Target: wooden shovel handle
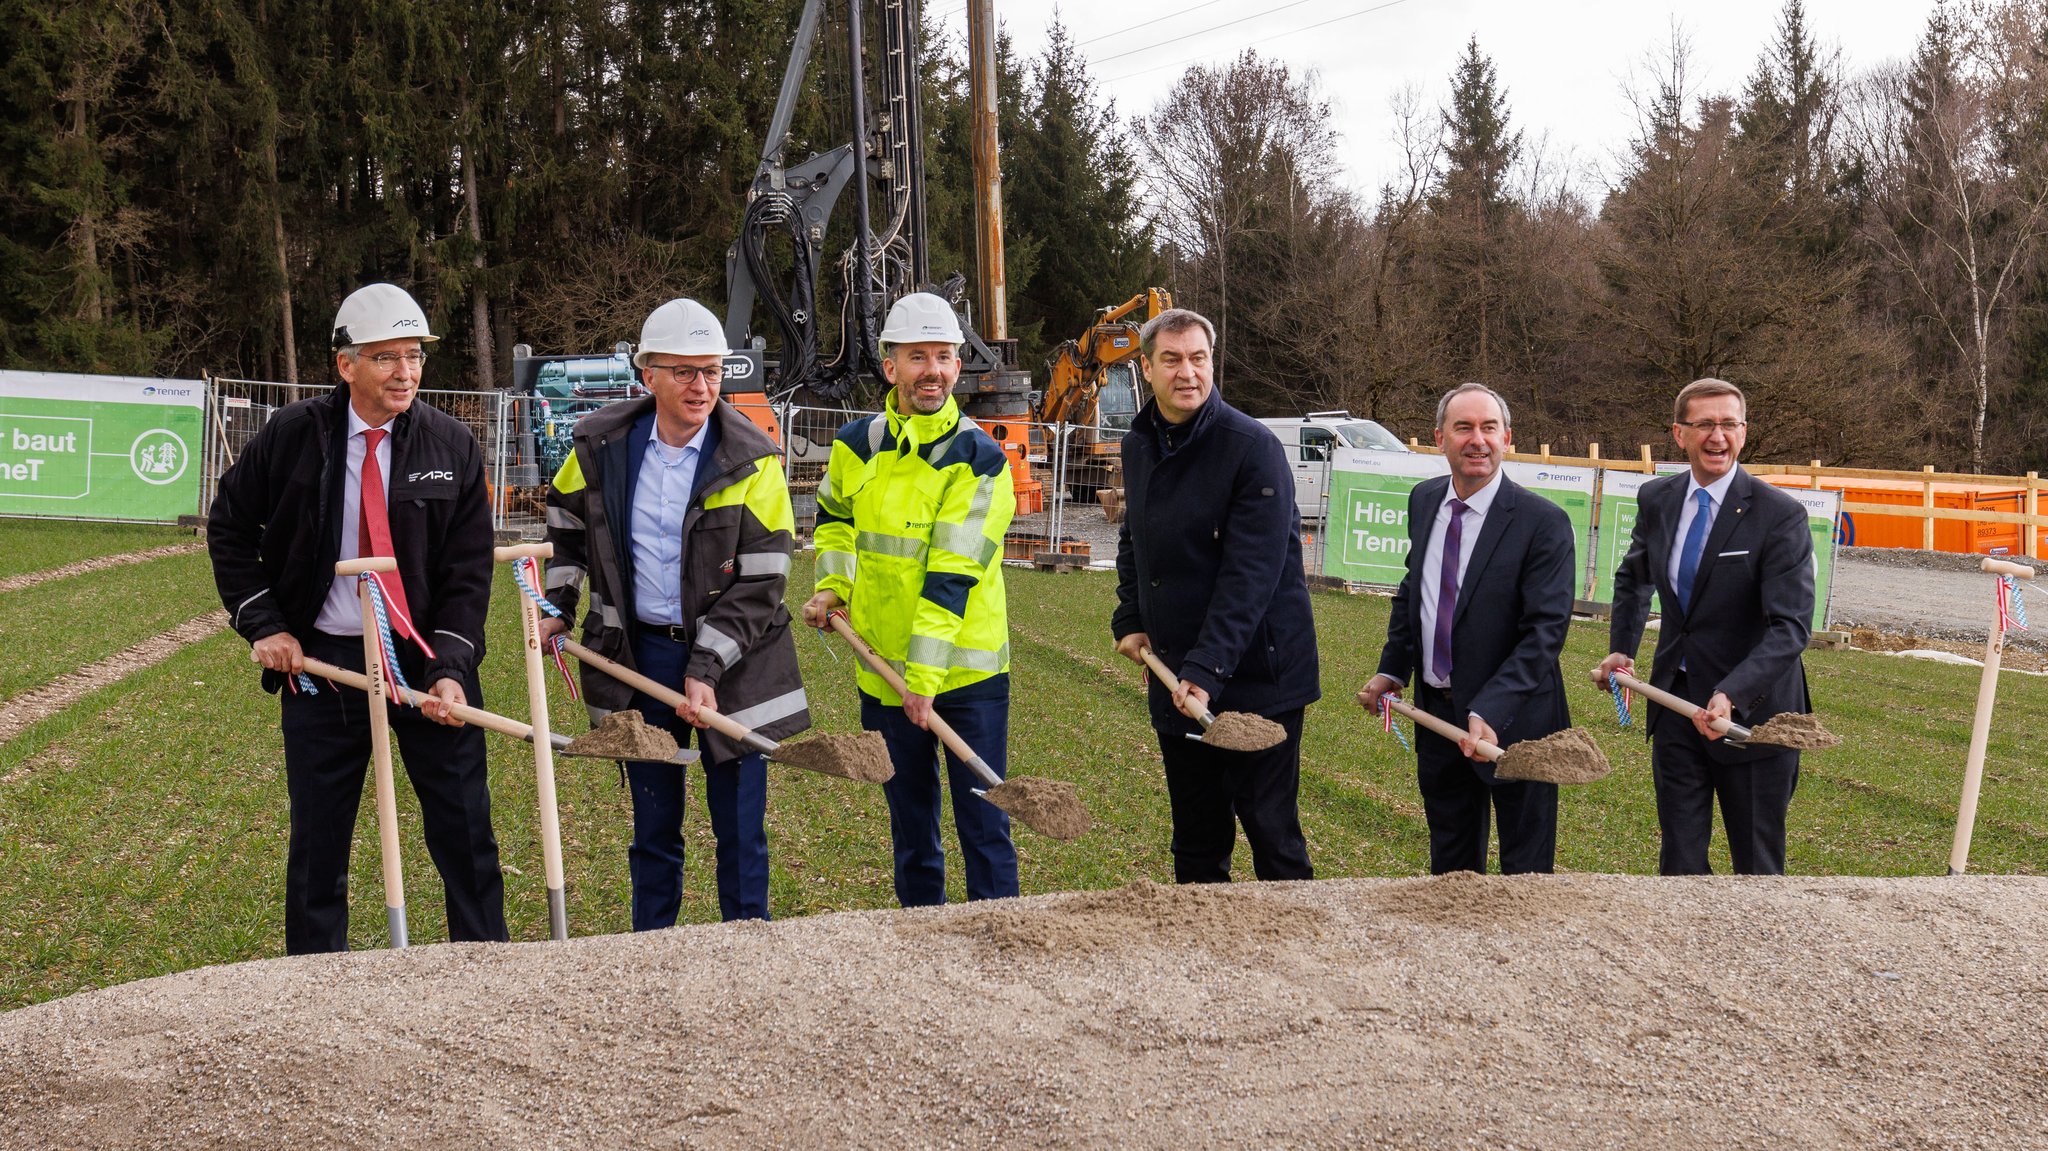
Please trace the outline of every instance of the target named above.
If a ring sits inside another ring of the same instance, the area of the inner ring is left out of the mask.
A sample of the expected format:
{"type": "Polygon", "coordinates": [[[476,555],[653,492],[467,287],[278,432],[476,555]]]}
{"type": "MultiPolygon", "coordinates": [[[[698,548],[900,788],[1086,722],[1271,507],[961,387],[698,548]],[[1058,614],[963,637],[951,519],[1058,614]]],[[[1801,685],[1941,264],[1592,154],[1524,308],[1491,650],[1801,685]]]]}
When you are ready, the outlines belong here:
{"type": "MultiPolygon", "coordinates": [[[[828,624],[843,637],[861,657],[900,697],[911,694],[900,674],[853,629],[843,612],[835,611],[828,615],[828,624]]],[[[954,755],[969,765],[989,788],[999,786],[1004,781],[935,711],[928,717],[928,726],[954,755]]]]}
{"type": "MultiPolygon", "coordinates": [[[[528,724],[466,704],[453,704],[450,709],[453,715],[467,723],[516,738],[531,741],[533,728],[528,724]]],[[[368,675],[339,667],[311,657],[304,657],[305,673],[368,692],[370,683],[368,675]]],[[[389,685],[393,695],[408,705],[417,706],[422,693],[404,688],[395,683],[389,685]]]]}
{"type": "MultiPolygon", "coordinates": [[[[1468,732],[1393,695],[1389,694],[1384,696],[1394,711],[1410,719],[1419,726],[1427,728],[1446,739],[1459,743],[1469,737],[1468,732]]],[[[1485,740],[1476,741],[1477,757],[1490,762],[1498,761],[1504,753],[1503,749],[1485,740]]]]}
{"type": "MultiPolygon", "coordinates": [[[[1615,681],[1624,687],[1643,695],[1652,701],[1689,719],[1694,718],[1704,710],[1700,706],[1664,690],[1655,687],[1628,674],[1617,670],[1612,673],[1615,681]]],[[[1724,735],[1734,732],[1738,741],[1746,740],[1749,732],[1725,717],[1715,717],[1710,724],[1717,733],[1724,735]]]]}
{"type": "Polygon", "coordinates": [[[552,559],[553,545],[550,541],[498,547],[494,548],[493,555],[496,562],[505,562],[521,558],[552,559]]]}
{"type": "Polygon", "coordinates": [[[367,572],[395,572],[398,567],[397,560],[392,557],[364,557],[356,559],[341,561],[334,566],[337,576],[348,576],[357,575],[367,572]]]}
{"type": "MultiPolygon", "coordinates": [[[[1148,647],[1141,647],[1140,654],[1145,664],[1170,692],[1179,691],[1180,681],[1148,647]]],[[[1197,720],[1205,730],[1213,725],[1214,717],[1212,712],[1205,706],[1200,708],[1197,720]]]]}
{"type": "MultiPolygon", "coordinates": [[[[565,637],[562,647],[583,662],[671,707],[681,707],[687,702],[681,693],[565,637]]],[[[696,714],[709,726],[729,738],[767,754],[773,754],[780,745],[710,708],[699,707],[696,714]]]]}
{"type": "Polygon", "coordinates": [[[2036,576],[2034,569],[2028,566],[1986,557],[1981,564],[1981,570],[1987,573],[2024,579],[2032,579],[2036,576]]]}

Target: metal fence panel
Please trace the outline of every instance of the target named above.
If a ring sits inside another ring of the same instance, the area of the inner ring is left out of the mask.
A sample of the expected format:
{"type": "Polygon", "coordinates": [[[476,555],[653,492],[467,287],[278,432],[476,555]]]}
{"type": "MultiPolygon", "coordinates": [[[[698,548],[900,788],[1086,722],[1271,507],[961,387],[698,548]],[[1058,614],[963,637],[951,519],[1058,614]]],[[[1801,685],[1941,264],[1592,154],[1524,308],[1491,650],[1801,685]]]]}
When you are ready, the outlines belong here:
{"type": "MultiPolygon", "coordinates": [[[[215,378],[208,383],[209,426],[202,479],[202,514],[210,510],[221,477],[275,412],[291,403],[329,393],[331,386],[215,378]]],[[[524,508],[508,485],[511,446],[517,446],[507,419],[510,401],[521,398],[494,391],[420,391],[419,400],[461,421],[477,438],[485,463],[486,481],[490,488],[494,528],[499,530],[540,523],[536,509],[524,508]]]]}

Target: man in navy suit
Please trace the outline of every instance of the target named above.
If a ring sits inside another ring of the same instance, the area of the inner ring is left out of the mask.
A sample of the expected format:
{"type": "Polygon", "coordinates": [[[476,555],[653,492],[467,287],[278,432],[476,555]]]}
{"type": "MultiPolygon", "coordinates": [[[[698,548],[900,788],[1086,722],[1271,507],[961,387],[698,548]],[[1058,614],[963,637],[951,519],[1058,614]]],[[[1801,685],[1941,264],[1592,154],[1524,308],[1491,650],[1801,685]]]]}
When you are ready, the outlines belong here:
{"type": "Polygon", "coordinates": [[[1505,478],[1500,467],[1513,439],[1507,402],[1483,384],[1465,383],[1447,393],[1438,404],[1436,439],[1450,466],[1451,476],[1423,481],[1412,491],[1407,512],[1410,541],[1406,574],[1396,594],[1378,672],[1358,694],[1366,708],[1377,713],[1382,695],[1409,689],[1415,705],[1468,731],[1456,744],[1426,731],[1417,731],[1418,780],[1429,830],[1432,873],[1486,870],[1490,819],[1498,818],[1502,873],[1551,872],[1555,856],[1556,784],[1498,779],[1492,764],[1472,757],[1476,740],[1503,746],[1556,733],[1570,723],[1558,659],[1569,625],[1574,585],[1572,529],[1563,510],[1505,478]]]}
{"type": "Polygon", "coordinates": [[[1603,690],[1614,670],[1632,673],[1653,590],[1664,609],[1650,684],[1702,704],[1705,712],[1692,722],[1658,707],[1648,721],[1661,840],[1660,871],[1666,875],[1707,874],[1713,807],[1718,796],[1734,869],[1739,874],[1784,874],[1787,813],[1798,775],[1798,751],[1766,746],[1730,746],[1710,725],[1720,717],[1751,727],[1776,714],[1810,710],[1801,656],[1808,643],[1815,602],[1813,543],[1805,508],[1788,495],[1755,480],[1736,463],[1746,435],[1746,401],[1737,386],[1711,377],[1694,381],[1676,395],[1672,434],[1691,462],[1688,473],[1657,479],[1643,486],[1629,549],[1616,571],[1609,654],[1592,674],[1603,690]]]}

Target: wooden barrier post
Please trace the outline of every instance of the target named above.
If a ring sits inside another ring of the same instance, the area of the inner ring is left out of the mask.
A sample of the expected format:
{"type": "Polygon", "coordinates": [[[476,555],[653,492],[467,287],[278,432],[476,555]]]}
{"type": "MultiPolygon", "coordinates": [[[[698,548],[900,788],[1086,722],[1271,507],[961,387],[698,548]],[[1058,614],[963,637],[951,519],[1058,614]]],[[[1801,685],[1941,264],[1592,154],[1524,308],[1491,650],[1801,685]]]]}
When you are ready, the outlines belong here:
{"type": "MultiPolygon", "coordinates": [[[[2003,616],[1995,606],[1987,643],[1966,763],[1966,768],[1948,870],[1949,875],[1961,875],[1965,872],[1978,803],[2004,641],[2003,616]]],[[[1981,561],[1981,570],[1999,577],[2010,575],[2022,580],[2032,580],[2034,573],[2032,567],[1986,558],[1981,561]]],[[[2014,595],[2024,594],[2023,589],[2015,587],[2014,595]]]]}
{"type": "Polygon", "coordinates": [[[1654,474],[1655,468],[1651,446],[1645,443],[1641,448],[1641,465],[1640,470],[1645,474],[1654,474]]]}
{"type": "MultiPolygon", "coordinates": [[[[1923,497],[1922,506],[1924,510],[1923,527],[1923,550],[1934,551],[1935,530],[1934,504],[1934,481],[1930,478],[1923,480],[1923,497]]],[[[1932,465],[1925,465],[1922,471],[1931,477],[1935,469],[1932,465]]]]}
{"type": "Polygon", "coordinates": [[[2030,559],[2038,558],[2039,548],[2039,524],[2035,521],[2039,514],[2039,477],[2037,472],[2029,471],[2026,475],[2025,514],[2029,517],[2023,527],[2022,555],[2030,559]]]}

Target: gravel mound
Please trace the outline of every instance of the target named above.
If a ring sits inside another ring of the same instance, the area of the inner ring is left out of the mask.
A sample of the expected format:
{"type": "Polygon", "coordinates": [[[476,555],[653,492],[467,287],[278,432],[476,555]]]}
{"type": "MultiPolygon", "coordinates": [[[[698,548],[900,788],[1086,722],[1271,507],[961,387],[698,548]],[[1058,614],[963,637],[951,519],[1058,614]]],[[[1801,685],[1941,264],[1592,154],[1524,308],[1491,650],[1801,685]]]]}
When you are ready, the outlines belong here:
{"type": "Polygon", "coordinates": [[[938,909],[853,913],[536,944],[471,944],[253,962],[139,982],[0,1015],[0,1147],[182,1147],[1063,1147],[2042,1147],[2048,1135],[2048,1071],[2039,1055],[2048,936],[2048,879],[1688,879],[1464,876],[1174,889],[1152,885],[938,909]]]}

